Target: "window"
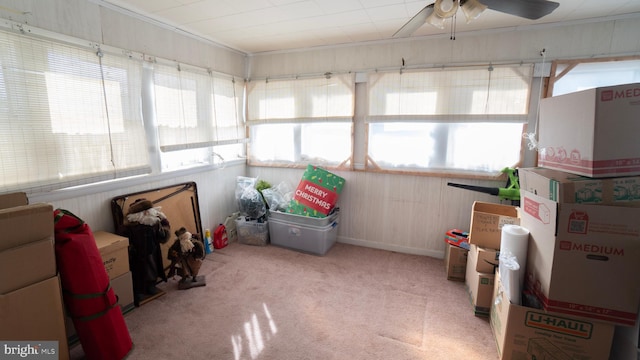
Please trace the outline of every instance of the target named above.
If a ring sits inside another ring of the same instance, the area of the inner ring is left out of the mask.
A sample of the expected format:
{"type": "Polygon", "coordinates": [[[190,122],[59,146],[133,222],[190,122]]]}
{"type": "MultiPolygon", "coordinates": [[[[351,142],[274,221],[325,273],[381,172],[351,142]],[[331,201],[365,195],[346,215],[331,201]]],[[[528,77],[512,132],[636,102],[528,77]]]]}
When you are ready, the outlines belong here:
{"type": "Polygon", "coordinates": [[[327,74],[321,77],[280,80],[251,81],[247,87],[247,117],[250,128],[250,145],[249,164],[304,165],[311,163],[328,166],[336,166],[351,160],[352,135],[351,136],[354,107],[355,76],[351,74],[327,74]]]}
{"type": "Polygon", "coordinates": [[[245,147],[244,102],[244,81],[236,81],[233,77],[194,67],[176,64],[120,49],[94,44],[20,24],[21,32],[0,30],[0,167],[0,192],[24,191],[30,194],[145,174],[150,174],[199,165],[206,165],[244,158],[245,147]]]}
{"type": "Polygon", "coordinates": [[[130,58],[103,52],[96,48],[84,48],[11,33],[0,30],[0,100],[0,165],[3,170],[0,176],[0,190],[5,191],[28,191],[56,189],[146,173],[150,170],[140,106],[141,78],[142,62],[130,58]]]}
{"type": "Polygon", "coordinates": [[[176,64],[172,65],[154,64],[153,75],[155,114],[163,171],[217,162],[214,154],[225,160],[232,160],[242,154],[243,148],[242,140],[245,136],[244,122],[242,115],[242,102],[244,83],[231,77],[214,74],[205,70],[176,64]],[[215,147],[212,152],[211,147],[215,147]]]}
{"type": "Polygon", "coordinates": [[[369,129],[367,167],[375,169],[427,172],[466,172],[495,173],[506,167],[514,166],[520,162],[523,127],[528,118],[528,108],[533,67],[529,65],[507,66],[498,66],[382,72],[370,73],[368,77],[369,112],[367,118],[369,129]]]}
{"type": "Polygon", "coordinates": [[[634,59],[625,60],[589,59],[582,63],[580,60],[562,61],[556,61],[557,66],[556,71],[552,76],[553,81],[552,94],[554,96],[599,87],[619,85],[640,82],[640,59],[634,59]]]}

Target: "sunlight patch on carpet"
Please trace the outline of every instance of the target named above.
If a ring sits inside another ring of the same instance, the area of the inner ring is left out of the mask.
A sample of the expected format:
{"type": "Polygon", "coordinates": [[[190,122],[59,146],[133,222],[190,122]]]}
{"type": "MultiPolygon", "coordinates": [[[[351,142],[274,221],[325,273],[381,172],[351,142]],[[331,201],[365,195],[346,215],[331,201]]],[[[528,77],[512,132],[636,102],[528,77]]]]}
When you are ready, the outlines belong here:
{"type": "Polygon", "coordinates": [[[397,290],[390,290],[385,292],[384,304],[381,310],[379,329],[378,335],[384,337],[416,346],[421,346],[423,339],[425,314],[427,302],[426,297],[397,290]]]}
{"type": "Polygon", "coordinates": [[[277,328],[272,318],[267,305],[263,303],[264,314],[258,314],[254,311],[249,318],[243,325],[243,332],[231,335],[231,341],[235,360],[243,359],[244,355],[247,351],[251,359],[257,359],[265,348],[266,344],[277,332],[277,328]],[[265,322],[269,326],[264,326],[265,322]]]}

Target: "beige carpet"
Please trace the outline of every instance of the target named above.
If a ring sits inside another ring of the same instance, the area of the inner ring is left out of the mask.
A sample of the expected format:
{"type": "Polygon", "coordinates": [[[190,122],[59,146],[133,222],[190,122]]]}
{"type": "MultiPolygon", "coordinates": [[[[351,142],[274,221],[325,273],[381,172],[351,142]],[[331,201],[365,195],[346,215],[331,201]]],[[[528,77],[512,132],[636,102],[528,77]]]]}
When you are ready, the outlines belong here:
{"type": "MultiPolygon", "coordinates": [[[[135,348],[127,359],[242,359],[305,360],[438,359],[497,359],[496,347],[487,319],[474,316],[463,282],[447,281],[442,260],[354,246],[337,243],[323,258],[273,246],[258,247],[234,243],[207,256],[200,273],[206,277],[207,286],[177,291],[177,278],[161,285],[168,293],[136,309],[125,316],[135,348]]],[[[76,358],[81,358],[81,347],[71,350],[76,358]]]]}

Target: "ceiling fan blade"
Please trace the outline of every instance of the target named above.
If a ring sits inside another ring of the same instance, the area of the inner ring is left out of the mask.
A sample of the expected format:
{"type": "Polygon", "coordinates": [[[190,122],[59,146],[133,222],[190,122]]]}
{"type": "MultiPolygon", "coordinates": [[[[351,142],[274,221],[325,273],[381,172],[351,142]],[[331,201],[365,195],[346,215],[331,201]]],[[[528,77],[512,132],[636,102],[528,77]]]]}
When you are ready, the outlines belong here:
{"type": "Polygon", "coordinates": [[[559,6],[558,2],[542,0],[480,0],[483,4],[487,5],[489,9],[533,20],[541,18],[551,13],[559,6]]]}
{"type": "Polygon", "coordinates": [[[397,31],[393,34],[392,38],[397,38],[408,37],[419,28],[424,25],[427,18],[434,10],[434,4],[432,3],[423,8],[406,23],[397,31]]]}

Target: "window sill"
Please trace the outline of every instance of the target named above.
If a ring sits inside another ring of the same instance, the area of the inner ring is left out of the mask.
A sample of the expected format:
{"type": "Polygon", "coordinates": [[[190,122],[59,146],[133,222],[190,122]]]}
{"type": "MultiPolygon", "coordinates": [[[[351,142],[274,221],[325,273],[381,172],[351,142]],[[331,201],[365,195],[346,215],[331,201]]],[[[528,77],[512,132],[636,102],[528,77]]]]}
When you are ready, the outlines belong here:
{"type": "Polygon", "coordinates": [[[185,169],[172,171],[159,174],[150,174],[112,180],[96,183],[46,192],[28,194],[29,202],[32,203],[57,201],[104,192],[145,184],[201,173],[221,169],[232,166],[246,166],[246,160],[236,160],[230,161],[221,166],[204,165],[185,169]]]}

